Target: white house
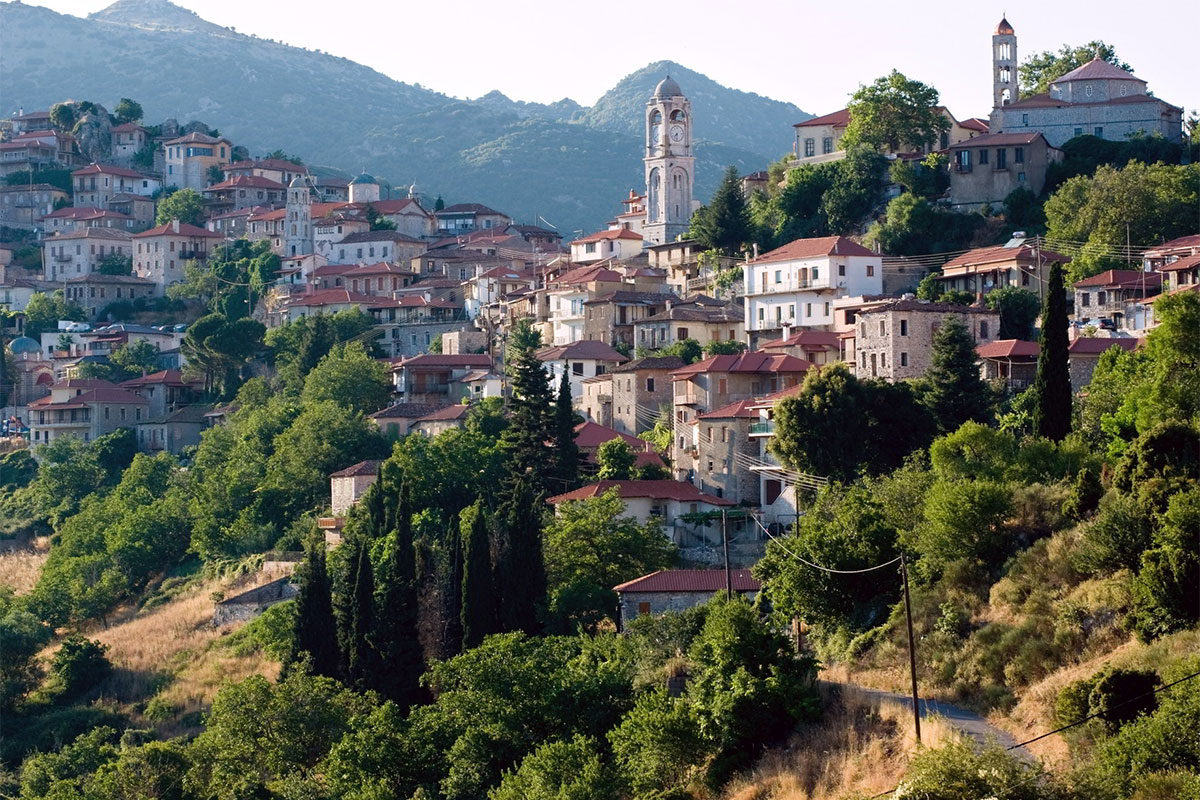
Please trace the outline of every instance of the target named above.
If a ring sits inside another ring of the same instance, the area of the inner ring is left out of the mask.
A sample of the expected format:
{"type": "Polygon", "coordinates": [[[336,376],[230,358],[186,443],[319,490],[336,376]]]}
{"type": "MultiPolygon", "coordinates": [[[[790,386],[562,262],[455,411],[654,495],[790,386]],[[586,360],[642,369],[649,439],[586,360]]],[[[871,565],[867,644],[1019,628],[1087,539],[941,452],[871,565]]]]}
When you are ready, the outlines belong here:
{"type": "Polygon", "coordinates": [[[761,255],[744,266],[744,287],[745,327],[750,347],[755,348],[763,341],[781,339],[785,328],[831,329],[834,323],[834,300],[881,294],[883,287],[882,256],[845,237],[832,236],[797,240],[761,255]]]}
{"type": "Polygon", "coordinates": [[[547,503],[557,507],[564,502],[584,500],[599,496],[615,487],[625,507],[626,515],[635,518],[640,525],[655,520],[662,525],[666,534],[677,544],[684,546],[711,543],[720,543],[720,526],[707,526],[684,520],[685,515],[720,511],[734,505],[732,501],[702,493],[690,483],[672,480],[629,480],[623,481],[603,480],[547,499],[547,503]]]}
{"type": "Polygon", "coordinates": [[[640,254],[643,248],[643,237],[641,233],[623,228],[617,228],[600,231],[570,242],[571,259],[573,263],[585,264],[608,259],[621,260],[632,258],[640,254]]]}
{"type": "Polygon", "coordinates": [[[568,344],[551,346],[538,351],[536,355],[544,364],[550,374],[552,385],[556,391],[563,372],[568,372],[573,401],[577,401],[583,397],[583,379],[605,374],[614,367],[628,360],[627,358],[607,344],[597,340],[582,340],[568,344]]]}

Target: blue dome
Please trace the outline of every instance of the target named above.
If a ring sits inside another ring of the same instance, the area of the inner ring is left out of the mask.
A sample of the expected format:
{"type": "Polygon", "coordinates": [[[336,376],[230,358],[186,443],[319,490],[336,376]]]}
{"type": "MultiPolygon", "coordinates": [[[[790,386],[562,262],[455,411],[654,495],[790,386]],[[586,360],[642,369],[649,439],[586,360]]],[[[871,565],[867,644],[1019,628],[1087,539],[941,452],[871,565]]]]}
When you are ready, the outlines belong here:
{"type": "Polygon", "coordinates": [[[40,354],[41,350],[40,344],[35,340],[29,337],[22,336],[12,339],[8,346],[9,351],[15,355],[20,354],[40,354]]]}
{"type": "Polygon", "coordinates": [[[378,185],[378,181],[373,177],[367,173],[363,172],[349,183],[352,184],[373,184],[378,185]]]}

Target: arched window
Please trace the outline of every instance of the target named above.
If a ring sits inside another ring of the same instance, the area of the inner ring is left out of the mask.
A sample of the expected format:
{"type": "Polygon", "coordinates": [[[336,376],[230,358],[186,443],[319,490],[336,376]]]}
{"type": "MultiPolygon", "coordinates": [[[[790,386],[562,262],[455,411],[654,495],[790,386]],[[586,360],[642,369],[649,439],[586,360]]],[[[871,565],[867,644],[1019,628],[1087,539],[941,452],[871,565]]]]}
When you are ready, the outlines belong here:
{"type": "Polygon", "coordinates": [[[670,115],[670,120],[674,122],[680,122],[686,120],[686,115],[684,111],[680,110],[673,110],[670,115]]]}
{"type": "Polygon", "coordinates": [[[650,119],[649,121],[651,125],[661,124],[662,120],[662,115],[660,111],[656,109],[651,112],[650,119]]]}
{"type": "Polygon", "coordinates": [[[651,169],[648,185],[647,209],[648,213],[647,217],[649,222],[657,222],[659,218],[660,193],[661,173],[658,167],[651,169]]]}

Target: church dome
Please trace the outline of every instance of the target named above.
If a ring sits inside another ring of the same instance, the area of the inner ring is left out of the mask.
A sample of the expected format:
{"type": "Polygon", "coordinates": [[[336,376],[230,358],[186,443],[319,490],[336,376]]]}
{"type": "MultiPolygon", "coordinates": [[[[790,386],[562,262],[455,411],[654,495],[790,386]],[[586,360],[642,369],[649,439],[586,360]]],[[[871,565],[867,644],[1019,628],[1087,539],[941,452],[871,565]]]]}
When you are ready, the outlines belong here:
{"type": "Polygon", "coordinates": [[[296,175],[289,184],[289,188],[306,188],[306,182],[303,176],[299,175],[296,175]]]}
{"type": "Polygon", "coordinates": [[[8,349],[13,355],[32,354],[39,354],[41,349],[39,342],[29,337],[21,336],[13,339],[8,343],[8,349]]]}
{"type": "Polygon", "coordinates": [[[1013,28],[1006,18],[1002,18],[995,31],[995,35],[1014,35],[1015,33],[1013,28]]]}
{"type": "Polygon", "coordinates": [[[350,182],[351,185],[358,184],[371,184],[378,185],[378,181],[372,176],[367,173],[363,172],[351,181],[350,182]]]}
{"type": "Polygon", "coordinates": [[[657,86],[652,97],[661,98],[683,96],[682,90],[676,81],[675,82],[668,74],[657,86]]]}

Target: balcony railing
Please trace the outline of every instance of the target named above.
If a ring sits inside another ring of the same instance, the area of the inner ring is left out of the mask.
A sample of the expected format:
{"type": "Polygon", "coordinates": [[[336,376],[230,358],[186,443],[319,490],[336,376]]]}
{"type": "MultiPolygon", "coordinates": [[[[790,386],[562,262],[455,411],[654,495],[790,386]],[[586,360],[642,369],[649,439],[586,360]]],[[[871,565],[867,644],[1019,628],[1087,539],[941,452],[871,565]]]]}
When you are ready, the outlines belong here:
{"type": "Polygon", "coordinates": [[[773,435],[775,430],[775,420],[773,420],[751,423],[749,431],[751,435],[773,435]]]}

